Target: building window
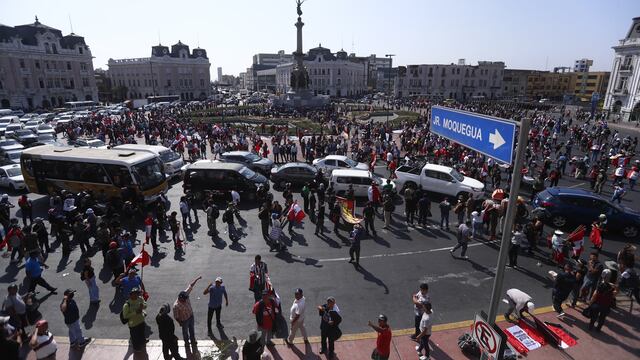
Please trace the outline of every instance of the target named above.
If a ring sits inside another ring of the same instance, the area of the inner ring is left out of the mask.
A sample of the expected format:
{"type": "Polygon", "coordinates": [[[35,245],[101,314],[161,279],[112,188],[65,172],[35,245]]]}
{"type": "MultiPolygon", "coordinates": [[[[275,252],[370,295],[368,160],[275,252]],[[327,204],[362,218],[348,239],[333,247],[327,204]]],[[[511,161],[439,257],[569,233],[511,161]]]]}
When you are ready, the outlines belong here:
{"type": "Polygon", "coordinates": [[[81,70],[86,71],[87,69],[87,64],[85,63],[80,63],[80,66],[81,70]]]}
{"type": "Polygon", "coordinates": [[[179,79],[179,86],[183,86],[183,79],[179,79]]]}
{"type": "Polygon", "coordinates": [[[444,87],[445,85],[445,81],[443,78],[441,81],[441,86],[444,87]]]}
{"type": "Polygon", "coordinates": [[[81,45],[78,49],[79,53],[79,54],[83,54],[83,49],[81,45]]]}
{"type": "Polygon", "coordinates": [[[24,88],[28,89],[30,88],[29,79],[27,78],[23,78],[23,80],[24,88]]]}
{"type": "Polygon", "coordinates": [[[45,85],[43,79],[39,79],[39,85],[41,89],[44,89],[45,85]]]}
{"type": "Polygon", "coordinates": [[[72,69],[71,64],[71,62],[67,62],[66,66],[67,68],[67,70],[71,70],[72,69]]]}
{"type": "Polygon", "coordinates": [[[170,87],[171,85],[171,81],[169,78],[167,81],[167,87],[170,87]]]}
{"type": "Polygon", "coordinates": [[[20,68],[24,69],[25,67],[25,63],[24,59],[19,59],[19,62],[20,68]]]}
{"type": "Polygon", "coordinates": [[[48,69],[49,69],[49,62],[47,61],[45,61],[45,68],[48,69]]]}
{"type": "Polygon", "coordinates": [[[56,44],[51,44],[52,48],[52,52],[55,54],[57,54],[58,53],[56,44]]]}
{"type": "MultiPolygon", "coordinates": [[[[75,88],[75,83],[73,79],[70,79],[70,88],[73,89],[75,88]]],[[[86,86],[88,86],[87,84],[86,86]]],[[[88,81],[87,82],[88,84],[88,81]]]]}
{"type": "Polygon", "coordinates": [[[39,61],[35,61],[35,67],[38,69],[40,69],[40,62],[39,61]]]}
{"type": "Polygon", "coordinates": [[[200,79],[200,86],[203,87],[205,86],[205,82],[204,79],[200,79]]]}

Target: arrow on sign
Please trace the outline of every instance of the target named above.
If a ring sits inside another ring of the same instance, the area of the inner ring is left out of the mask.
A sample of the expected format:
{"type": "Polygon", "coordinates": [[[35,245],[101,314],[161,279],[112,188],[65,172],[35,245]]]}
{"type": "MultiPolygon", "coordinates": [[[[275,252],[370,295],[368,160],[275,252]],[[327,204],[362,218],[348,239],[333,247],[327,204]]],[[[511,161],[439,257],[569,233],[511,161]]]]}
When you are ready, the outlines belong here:
{"type": "Polygon", "coordinates": [[[495,133],[490,133],[489,136],[489,141],[492,145],[493,143],[493,148],[494,150],[505,144],[505,140],[504,139],[498,131],[496,128],[495,133]]]}

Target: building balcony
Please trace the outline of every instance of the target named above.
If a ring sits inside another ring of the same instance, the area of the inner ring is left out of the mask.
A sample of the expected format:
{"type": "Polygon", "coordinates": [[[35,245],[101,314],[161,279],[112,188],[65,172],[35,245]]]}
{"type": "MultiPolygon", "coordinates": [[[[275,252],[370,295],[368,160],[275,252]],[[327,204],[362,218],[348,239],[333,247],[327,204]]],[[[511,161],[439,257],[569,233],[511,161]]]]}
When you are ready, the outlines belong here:
{"type": "Polygon", "coordinates": [[[627,64],[625,65],[621,65],[619,69],[620,72],[629,72],[633,71],[633,66],[631,64],[627,64]]]}
{"type": "Polygon", "coordinates": [[[627,95],[629,94],[628,89],[624,88],[625,89],[619,88],[615,89],[613,89],[612,93],[615,95],[624,96],[622,95],[627,95]]]}

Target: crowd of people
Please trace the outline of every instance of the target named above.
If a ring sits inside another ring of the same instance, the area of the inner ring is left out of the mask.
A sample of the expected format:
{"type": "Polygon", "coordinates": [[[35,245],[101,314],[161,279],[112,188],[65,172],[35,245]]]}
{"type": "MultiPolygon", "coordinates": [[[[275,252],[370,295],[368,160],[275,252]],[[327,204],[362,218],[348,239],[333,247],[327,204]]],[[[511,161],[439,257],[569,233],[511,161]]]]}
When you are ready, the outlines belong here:
{"type": "MultiPolygon", "coordinates": [[[[306,161],[336,153],[370,164],[372,170],[381,162],[392,173],[398,166],[426,161],[453,167],[463,174],[481,181],[494,194],[486,199],[473,198],[443,199],[436,204],[440,217],[436,220],[431,209],[435,199],[422,188],[408,188],[403,192],[405,224],[392,219],[398,199],[385,187],[372,182],[362,212],[364,225],[341,223],[342,200],[357,205],[352,187],[341,200],[321,176],[305,185],[298,196],[288,183],[282,190],[283,204],[274,198],[273,189],[258,188],[258,217],[267,249],[280,252],[287,251],[285,225],[290,235],[297,231],[306,215],[315,225],[315,235],[325,238],[325,216],[332,223],[335,237],[347,228],[350,262],[358,269],[363,236],[378,236],[374,226],[378,216],[386,228],[406,226],[450,230],[449,213],[455,213],[457,244],[450,252],[455,258],[468,259],[467,248],[472,239],[494,241],[501,232],[509,197],[516,199],[517,207],[513,230],[509,254],[509,267],[517,268],[518,255],[532,256],[547,239],[544,229],[544,214],[531,209],[525,198],[509,193],[508,184],[514,174],[511,168],[429,132],[428,112],[430,105],[423,103],[396,104],[421,112],[417,119],[393,130],[388,123],[360,120],[348,114],[367,108],[336,105],[317,111],[294,112],[263,106],[238,109],[220,108],[171,108],[149,111],[131,111],[120,117],[94,115],[86,121],[73,121],[61,130],[70,140],[82,136],[95,136],[112,145],[142,141],[167,146],[188,160],[215,158],[227,150],[249,150],[280,163],[306,161]],[[268,120],[257,126],[200,121],[208,116],[282,118],[306,117],[320,125],[321,132],[313,134],[286,126],[267,125],[268,120]],[[199,110],[199,116],[192,116],[192,110],[199,110]],[[460,249],[460,258],[454,255],[460,249]]],[[[211,237],[219,238],[218,221],[226,224],[229,239],[236,244],[243,236],[234,223],[243,220],[238,209],[240,195],[231,193],[225,208],[219,210],[216,197],[207,196],[201,201],[187,191],[173,212],[165,195],[149,206],[141,202],[133,188],[124,186],[120,197],[110,198],[87,191],[76,194],[65,191],[50,196],[48,217],[34,217],[32,201],[24,194],[17,203],[22,221],[10,214],[15,206],[5,194],[0,200],[0,220],[4,246],[10,251],[11,263],[24,261],[29,287],[25,294],[19,294],[17,285],[10,285],[3,307],[6,339],[29,342],[39,359],[55,359],[55,344],[46,320],[37,317],[34,290],[39,285],[54,295],[58,292],[43,277],[48,254],[58,246],[67,258],[77,244],[83,256],[80,278],[87,288],[91,307],[101,301],[91,260],[98,250],[103,256],[103,266],[112,272],[113,285],[125,300],[119,319],[130,329],[131,345],[136,351],[144,352],[148,292],[135,267],[146,264],[141,251],[135,250],[137,244],[150,244],[154,252],[169,230],[176,252],[183,252],[184,241],[198,219],[198,210],[204,212],[211,237]],[[30,337],[24,329],[35,326],[30,337]],[[141,228],[145,239],[136,237],[141,228]]],[[[627,191],[634,191],[640,164],[636,157],[637,137],[623,136],[608,127],[605,120],[591,120],[586,113],[559,109],[559,116],[546,107],[508,103],[477,102],[449,105],[456,108],[516,120],[527,117],[532,119],[523,175],[532,179],[532,196],[548,187],[556,186],[563,175],[588,180],[594,192],[612,191],[612,201],[621,201],[627,191]]],[[[557,276],[553,294],[554,308],[562,315],[562,303],[573,293],[573,306],[580,299],[590,305],[591,326],[601,327],[612,304],[611,298],[617,289],[630,289],[638,300],[638,276],[634,273],[635,248],[627,245],[616,258],[620,275],[614,280],[599,261],[602,240],[586,261],[581,261],[584,243],[566,240],[559,231],[550,238],[551,260],[564,268],[557,276]]],[[[250,333],[242,349],[245,359],[258,359],[275,335],[292,345],[299,330],[306,343],[304,290],[294,290],[289,322],[283,319],[282,302],[271,281],[267,266],[258,255],[251,266],[249,288],[253,295],[256,330],[250,333]]],[[[178,294],[172,306],[167,303],[158,308],[156,320],[165,358],[180,358],[174,320],[180,325],[186,348],[197,346],[190,295],[201,277],[197,278],[178,294]]],[[[416,349],[421,359],[428,359],[433,309],[426,284],[413,296],[416,349]]],[[[334,352],[334,342],[341,337],[340,325],[343,315],[332,296],[318,307],[322,349],[330,358],[334,352]]],[[[66,289],[60,307],[72,347],[82,348],[91,340],[82,334],[74,289],[66,289]]],[[[213,315],[218,329],[224,328],[221,320],[222,304],[230,305],[222,277],[218,276],[202,290],[208,296],[207,329],[211,335],[213,315]]],[[[378,333],[375,359],[388,359],[391,334],[387,316],[381,314],[370,327],[378,333]]],[[[606,216],[591,225],[600,233],[606,231],[606,216]]]]}

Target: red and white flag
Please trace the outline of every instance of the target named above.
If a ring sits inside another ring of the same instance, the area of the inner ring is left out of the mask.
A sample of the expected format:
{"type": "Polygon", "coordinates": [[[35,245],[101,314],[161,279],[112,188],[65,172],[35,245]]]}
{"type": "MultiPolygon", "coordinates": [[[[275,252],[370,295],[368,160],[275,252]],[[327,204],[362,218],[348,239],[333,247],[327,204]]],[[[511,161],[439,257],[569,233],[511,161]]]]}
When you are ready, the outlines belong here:
{"type": "Polygon", "coordinates": [[[137,264],[141,264],[142,267],[149,265],[150,261],[150,256],[147,251],[142,248],[141,252],[131,261],[127,268],[128,269],[137,264]]]}

